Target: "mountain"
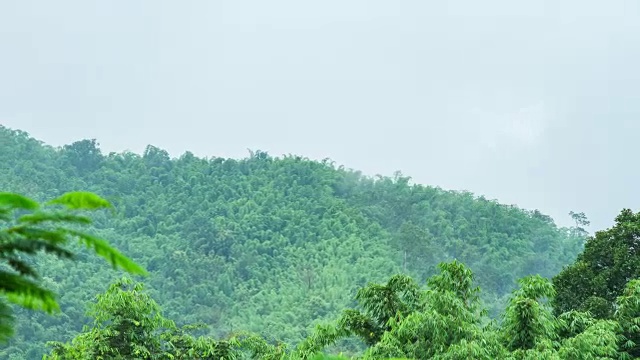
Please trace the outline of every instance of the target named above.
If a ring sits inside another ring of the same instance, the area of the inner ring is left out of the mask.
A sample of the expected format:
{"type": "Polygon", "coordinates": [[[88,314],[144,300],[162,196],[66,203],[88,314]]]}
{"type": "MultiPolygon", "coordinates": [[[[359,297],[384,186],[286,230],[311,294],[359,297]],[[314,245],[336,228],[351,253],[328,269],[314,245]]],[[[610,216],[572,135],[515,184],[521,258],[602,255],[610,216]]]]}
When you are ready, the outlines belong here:
{"type": "MultiPolygon", "coordinates": [[[[127,152],[103,154],[95,140],[83,140],[55,149],[21,131],[0,127],[0,190],[22,193],[42,201],[69,191],[92,191],[112,201],[116,211],[97,214],[94,231],[151,272],[144,280],[167,316],[182,323],[203,322],[210,326],[211,335],[221,337],[237,330],[253,331],[274,339],[294,342],[304,337],[316,323],[336,317],[342,309],[352,305],[356,288],[404,272],[421,281],[436,273],[438,262],[456,259],[468,265],[476,275],[476,283],[483,289],[483,300],[492,315],[503,309],[507,295],[516,285],[515,280],[531,273],[551,277],[572,261],[582,248],[583,234],[575,229],[560,228],[546,215],[498,203],[469,193],[410,183],[410,178],[398,173],[391,177],[368,177],[325,160],[320,162],[297,156],[273,157],[262,151],[251,152],[246,159],[200,158],[188,152],[173,160],[166,151],[149,145],[142,155],[127,152]]],[[[46,283],[60,295],[62,314],[55,317],[21,311],[16,336],[6,350],[0,350],[2,359],[19,350],[29,358],[36,358],[45,351],[45,341],[68,341],[86,324],[85,305],[120,275],[116,271],[105,271],[100,261],[81,255],[79,261],[70,264],[44,257],[38,260],[46,283]]]]}

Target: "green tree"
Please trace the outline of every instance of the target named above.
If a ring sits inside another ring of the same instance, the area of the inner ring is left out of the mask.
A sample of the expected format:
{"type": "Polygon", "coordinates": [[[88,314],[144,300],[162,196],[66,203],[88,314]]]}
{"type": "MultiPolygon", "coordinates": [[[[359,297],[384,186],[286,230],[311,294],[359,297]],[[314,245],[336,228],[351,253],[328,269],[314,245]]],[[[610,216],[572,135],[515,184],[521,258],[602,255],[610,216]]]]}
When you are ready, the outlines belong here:
{"type": "Polygon", "coordinates": [[[589,311],[599,318],[609,318],[613,315],[615,299],[622,294],[628,281],[640,276],[640,213],[633,213],[630,209],[625,209],[616,217],[614,226],[609,229],[597,232],[587,240],[583,252],[579,254],[575,262],[563,270],[553,278],[553,283],[557,293],[553,301],[555,314],[567,312],[572,310],[589,311]]]}
{"type": "Polygon", "coordinates": [[[623,341],[622,346],[626,354],[632,358],[640,358],[640,279],[634,279],[628,282],[622,294],[616,300],[616,310],[614,316],[621,328],[623,341]]]}
{"type": "Polygon", "coordinates": [[[75,254],[65,247],[71,240],[76,239],[101,256],[107,259],[113,267],[119,267],[133,274],[146,274],[145,270],[113,248],[104,240],[78,230],[78,226],[90,224],[91,220],[77,211],[84,210],[92,210],[112,207],[109,202],[92,193],[82,192],[74,192],[65,194],[50,201],[44,206],[31,199],[15,193],[0,193],[0,221],[3,225],[0,229],[0,262],[3,267],[0,273],[0,340],[6,341],[12,334],[14,325],[12,313],[8,303],[13,303],[26,308],[52,312],[60,310],[54,292],[41,284],[40,276],[33,263],[27,259],[41,252],[70,260],[75,254]]]}
{"type": "Polygon", "coordinates": [[[418,310],[399,321],[393,321],[391,331],[387,332],[379,344],[367,351],[366,356],[375,359],[385,356],[403,357],[416,359],[429,358],[462,358],[491,359],[501,357],[503,350],[495,334],[482,328],[481,324],[486,313],[480,306],[479,297],[479,288],[473,285],[474,277],[470,269],[458,261],[440,263],[438,267],[440,272],[427,280],[427,286],[421,298],[421,305],[418,310]]]}
{"type": "Polygon", "coordinates": [[[77,141],[69,145],[65,145],[62,150],[63,158],[67,160],[70,164],[78,169],[81,174],[93,171],[99,167],[103,160],[102,154],[98,144],[94,138],[90,140],[86,139],[85,140],[77,141]]]}
{"type": "Polygon", "coordinates": [[[503,317],[502,330],[503,341],[508,349],[512,351],[525,351],[533,349],[538,346],[548,346],[557,336],[555,320],[551,308],[546,300],[551,298],[556,294],[549,280],[536,275],[523,278],[519,282],[521,287],[513,293],[503,317]]]}
{"type": "Polygon", "coordinates": [[[358,290],[356,299],[364,311],[352,310],[346,310],[340,322],[340,326],[360,338],[368,345],[373,345],[379,342],[385,332],[391,329],[390,324],[391,319],[404,317],[415,311],[420,299],[419,287],[411,277],[403,275],[396,275],[391,277],[386,284],[370,284],[358,290]]]}
{"type": "Polygon", "coordinates": [[[579,229],[584,230],[584,227],[590,225],[590,222],[584,212],[577,213],[573,211],[570,211],[569,214],[572,218],[576,224],[576,228],[579,229]]]}
{"type": "Polygon", "coordinates": [[[173,323],[163,318],[160,313],[160,307],[144,292],[142,283],[133,283],[130,279],[124,278],[110,285],[106,293],[97,296],[97,301],[90,309],[88,313],[94,320],[93,328],[89,331],[76,337],[70,345],[56,344],[51,359],[97,359],[101,358],[116,359],[159,359],[162,353],[161,343],[159,337],[159,333],[166,328],[171,329],[175,327],[173,323]]]}
{"type": "Polygon", "coordinates": [[[368,346],[364,359],[411,358],[420,359],[436,357],[453,358],[471,356],[475,358],[489,359],[498,358],[503,351],[496,335],[486,331],[480,326],[484,312],[480,308],[478,288],[473,286],[473,274],[469,268],[457,261],[439,264],[440,273],[428,279],[426,289],[420,289],[412,279],[402,275],[395,275],[385,284],[370,284],[358,290],[356,298],[364,311],[352,310],[345,311],[334,328],[327,326],[318,328],[310,343],[318,345],[304,347],[318,351],[342,337],[354,335],[362,339],[368,346]]]}
{"type": "MultiPolygon", "coordinates": [[[[507,359],[511,360],[534,359],[613,359],[635,357],[636,344],[640,337],[637,325],[640,321],[640,281],[630,281],[623,296],[618,299],[617,320],[597,320],[588,313],[574,311],[555,317],[548,301],[555,295],[552,282],[538,275],[525,277],[519,280],[520,287],[513,291],[501,322],[487,321],[485,312],[480,307],[479,288],[473,286],[473,272],[463,264],[455,261],[438,264],[440,272],[428,279],[426,288],[417,290],[418,296],[410,296],[411,301],[401,299],[389,284],[383,285],[369,284],[358,292],[364,312],[347,311],[334,326],[321,326],[290,355],[291,359],[308,359],[320,353],[324,347],[351,335],[359,336],[368,344],[361,359],[371,360],[395,358],[416,359],[507,359]],[[619,352],[619,344],[624,344],[625,352],[619,352]],[[374,337],[374,331],[381,335],[374,337]],[[379,326],[382,321],[386,326],[379,326]]],[[[413,284],[409,279],[395,276],[405,284],[413,284]]]]}
{"type": "Polygon", "coordinates": [[[226,340],[217,341],[209,337],[195,337],[190,333],[205,327],[199,324],[180,327],[162,315],[160,306],[150,297],[143,284],[134,282],[128,278],[123,278],[111,284],[106,292],[97,296],[95,303],[91,305],[88,315],[94,319],[93,326],[77,336],[69,343],[51,342],[52,350],[50,354],[45,356],[44,360],[81,360],[104,359],[122,360],[195,359],[205,360],[238,359],[245,355],[255,359],[274,360],[284,357],[284,347],[268,345],[262,338],[252,334],[238,334],[226,340]]]}

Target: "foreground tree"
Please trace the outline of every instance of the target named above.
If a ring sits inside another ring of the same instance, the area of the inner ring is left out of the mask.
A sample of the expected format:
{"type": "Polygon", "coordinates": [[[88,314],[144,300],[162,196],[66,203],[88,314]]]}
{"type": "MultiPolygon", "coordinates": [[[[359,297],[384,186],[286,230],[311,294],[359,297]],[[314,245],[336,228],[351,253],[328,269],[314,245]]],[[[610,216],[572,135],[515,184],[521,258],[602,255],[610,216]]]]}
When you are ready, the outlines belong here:
{"type": "Polygon", "coordinates": [[[503,351],[496,333],[483,329],[480,325],[486,312],[480,309],[479,289],[473,286],[473,275],[470,269],[460,262],[439,263],[440,273],[428,279],[426,289],[421,289],[414,280],[403,275],[395,275],[385,284],[370,284],[359,290],[356,297],[362,310],[346,310],[333,328],[329,326],[320,326],[313,335],[298,347],[299,358],[308,359],[310,348],[317,352],[341,338],[357,335],[368,347],[364,354],[364,359],[383,359],[396,358],[417,359],[442,357],[448,354],[449,358],[469,358],[490,359],[499,358],[503,351]]]}
{"type": "Polygon", "coordinates": [[[101,358],[116,359],[156,359],[162,351],[160,341],[157,335],[160,331],[176,328],[173,323],[163,318],[160,313],[160,308],[143,290],[143,286],[140,282],[135,284],[130,280],[125,278],[112,284],[106,293],[97,296],[97,302],[93,305],[88,313],[94,320],[93,328],[75,338],[71,345],[67,345],[54,343],[54,349],[52,359],[97,359],[101,358]]]}
{"type": "Polygon", "coordinates": [[[394,277],[385,285],[369,284],[358,292],[358,300],[364,311],[347,310],[334,327],[322,326],[292,354],[292,359],[308,359],[339,339],[355,335],[368,344],[361,359],[506,359],[510,360],[533,359],[605,359],[636,358],[636,344],[640,338],[636,323],[640,323],[640,282],[631,282],[618,300],[618,320],[596,320],[590,313],[573,311],[555,317],[549,302],[555,294],[552,284],[549,280],[538,275],[525,277],[519,281],[520,287],[512,292],[500,325],[487,319],[479,301],[479,289],[473,286],[473,273],[463,263],[455,262],[439,264],[440,273],[428,279],[426,288],[420,290],[412,280],[401,276],[394,277]]]}
{"type": "Polygon", "coordinates": [[[209,337],[192,335],[193,331],[205,327],[200,325],[189,325],[178,328],[175,323],[162,315],[160,307],[146,292],[142,283],[136,283],[126,277],[111,284],[105,293],[97,296],[95,304],[91,305],[88,315],[94,319],[93,326],[86,329],[69,343],[51,342],[53,349],[50,354],[45,356],[44,360],[81,360],[104,359],[122,360],[129,359],[151,360],[164,359],[194,359],[205,360],[238,359],[247,356],[255,359],[274,360],[283,358],[285,349],[283,345],[275,346],[268,344],[260,337],[250,334],[237,334],[226,340],[215,340],[209,337]]]}
{"type": "Polygon", "coordinates": [[[612,228],[602,231],[596,232],[595,236],[588,239],[582,253],[578,255],[577,260],[552,279],[557,293],[553,302],[555,315],[574,310],[581,311],[588,311],[598,318],[612,318],[614,311],[614,303],[617,297],[622,295],[626,285],[631,279],[640,277],[640,213],[633,213],[630,209],[625,209],[615,218],[615,224],[612,228]]]}
{"type": "Polygon", "coordinates": [[[247,333],[236,333],[223,340],[191,335],[196,326],[177,327],[174,322],[163,317],[159,307],[144,290],[143,285],[125,278],[112,284],[106,292],[99,296],[89,312],[95,323],[69,343],[50,343],[54,349],[44,360],[135,359],[145,360],[168,359],[253,359],[278,360],[347,359],[343,356],[322,354],[324,348],[344,338],[357,336],[367,345],[359,359],[452,359],[504,359],[508,360],[539,359],[559,360],[564,359],[625,359],[638,358],[640,339],[640,280],[630,281],[616,303],[617,312],[614,320],[595,319],[589,312],[572,311],[555,316],[548,302],[555,294],[550,280],[536,275],[521,279],[519,288],[513,291],[500,324],[488,320],[479,300],[479,288],[473,286],[473,273],[463,263],[455,262],[439,264],[440,273],[428,278],[426,288],[419,288],[412,279],[398,274],[384,284],[369,284],[358,291],[357,298],[361,310],[347,309],[336,323],[317,327],[316,331],[291,351],[283,344],[269,344],[262,337],[247,333]]]}
{"type": "Polygon", "coordinates": [[[555,293],[552,285],[548,280],[536,275],[526,277],[520,280],[520,288],[514,292],[510,298],[509,304],[504,314],[501,330],[503,341],[508,349],[512,351],[525,351],[539,347],[550,347],[550,343],[557,338],[555,323],[551,308],[545,300],[553,297],[555,293]]]}
{"type": "Polygon", "coordinates": [[[640,280],[634,279],[627,284],[621,296],[618,297],[615,306],[617,309],[615,313],[614,318],[619,325],[622,333],[622,347],[628,357],[633,358],[640,358],[640,280]]]}
{"type": "Polygon", "coordinates": [[[10,303],[36,310],[43,310],[50,313],[60,309],[53,292],[41,285],[39,273],[29,258],[41,252],[72,260],[75,254],[65,246],[73,240],[77,240],[104,258],[114,267],[119,267],[132,274],[146,274],[145,270],[113,248],[104,240],[78,230],[79,226],[91,224],[91,219],[83,215],[79,211],[111,208],[111,203],[94,194],[86,192],[72,192],[63,195],[48,202],[43,206],[36,201],[15,193],[0,193],[0,263],[2,267],[0,271],[0,341],[6,341],[13,334],[14,322],[10,303]]]}
{"type": "Polygon", "coordinates": [[[460,262],[439,263],[440,272],[427,280],[427,288],[421,292],[420,302],[415,311],[407,315],[390,319],[389,324],[391,329],[384,334],[380,342],[366,351],[365,358],[376,359],[392,357],[417,359],[436,358],[447,356],[451,358],[462,358],[491,359],[500,358],[502,350],[495,336],[484,331],[481,327],[482,316],[486,313],[480,308],[479,297],[479,288],[473,286],[473,275],[470,269],[460,262]]]}

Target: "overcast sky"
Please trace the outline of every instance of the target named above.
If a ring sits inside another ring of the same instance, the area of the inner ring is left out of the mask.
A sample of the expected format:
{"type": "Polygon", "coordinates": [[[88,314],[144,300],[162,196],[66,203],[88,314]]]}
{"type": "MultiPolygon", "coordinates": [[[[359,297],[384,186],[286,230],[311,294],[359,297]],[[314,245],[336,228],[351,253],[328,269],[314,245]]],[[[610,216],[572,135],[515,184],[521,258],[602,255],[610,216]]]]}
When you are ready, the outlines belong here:
{"type": "Polygon", "coordinates": [[[0,124],[24,130],[53,146],[96,137],[105,152],[129,149],[140,153],[147,144],[157,145],[177,157],[187,149],[201,156],[246,157],[248,148],[268,151],[271,155],[296,154],[316,159],[328,158],[368,174],[392,175],[398,169],[418,182],[450,189],[464,189],[528,209],[538,208],[566,226],[569,210],[584,211],[592,221],[592,230],[608,227],[623,206],[636,210],[640,202],[638,157],[640,146],[640,1],[515,1],[511,0],[425,1],[324,0],[188,1],[131,0],[89,1],[19,1],[0,1],[0,124]]]}

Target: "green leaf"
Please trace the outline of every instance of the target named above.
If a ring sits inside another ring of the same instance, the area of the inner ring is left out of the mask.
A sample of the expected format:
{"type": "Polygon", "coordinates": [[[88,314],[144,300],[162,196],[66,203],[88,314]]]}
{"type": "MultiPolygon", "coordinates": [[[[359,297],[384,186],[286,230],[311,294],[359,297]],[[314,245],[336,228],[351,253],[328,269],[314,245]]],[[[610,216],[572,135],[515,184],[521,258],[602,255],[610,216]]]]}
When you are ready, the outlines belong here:
{"type": "Polygon", "coordinates": [[[26,280],[21,276],[3,271],[0,271],[0,293],[4,293],[9,301],[29,309],[39,310],[43,310],[49,313],[59,310],[59,306],[52,292],[41,287],[36,283],[26,280]]]}
{"type": "Polygon", "coordinates": [[[14,332],[13,329],[15,320],[10,306],[2,299],[0,299],[0,343],[6,343],[10,339],[14,332]]]}
{"type": "Polygon", "coordinates": [[[18,194],[12,193],[0,192],[0,207],[15,209],[35,210],[39,208],[39,204],[33,200],[18,194]]]}
{"type": "MultiPolygon", "coordinates": [[[[39,251],[44,251],[45,253],[54,254],[60,258],[74,258],[74,253],[46,240],[34,239],[28,238],[30,239],[19,239],[11,242],[0,244],[0,257],[4,257],[8,254],[20,252],[27,254],[34,254],[39,251]]],[[[0,241],[2,238],[0,235],[0,241]]]]}
{"type": "Polygon", "coordinates": [[[66,232],[73,236],[77,237],[89,248],[93,249],[96,254],[106,259],[114,268],[119,267],[132,274],[144,275],[148,275],[147,271],[117,250],[113,248],[104,240],[79,231],[65,229],[66,232]]]}
{"type": "Polygon", "coordinates": [[[19,223],[27,223],[33,225],[38,224],[44,222],[65,222],[83,224],[91,224],[91,219],[87,217],[61,212],[39,212],[21,216],[18,220],[19,223]]]}
{"type": "Polygon", "coordinates": [[[70,209],[81,209],[90,210],[104,208],[112,208],[111,203],[96,194],[89,192],[70,192],[64,194],[61,196],[48,202],[48,204],[62,205],[70,209]]]}
{"type": "Polygon", "coordinates": [[[8,209],[4,208],[0,208],[0,220],[7,221],[9,221],[13,218],[9,215],[10,213],[10,211],[8,209]]]}
{"type": "Polygon", "coordinates": [[[34,268],[26,262],[18,258],[14,257],[9,257],[7,260],[8,265],[22,276],[29,276],[37,279],[38,275],[34,268]]]}
{"type": "Polygon", "coordinates": [[[17,226],[6,231],[11,235],[17,234],[21,235],[24,239],[29,240],[40,240],[45,241],[51,244],[55,244],[66,243],[67,241],[66,233],[65,229],[50,230],[46,230],[34,227],[24,226],[17,226]]]}

